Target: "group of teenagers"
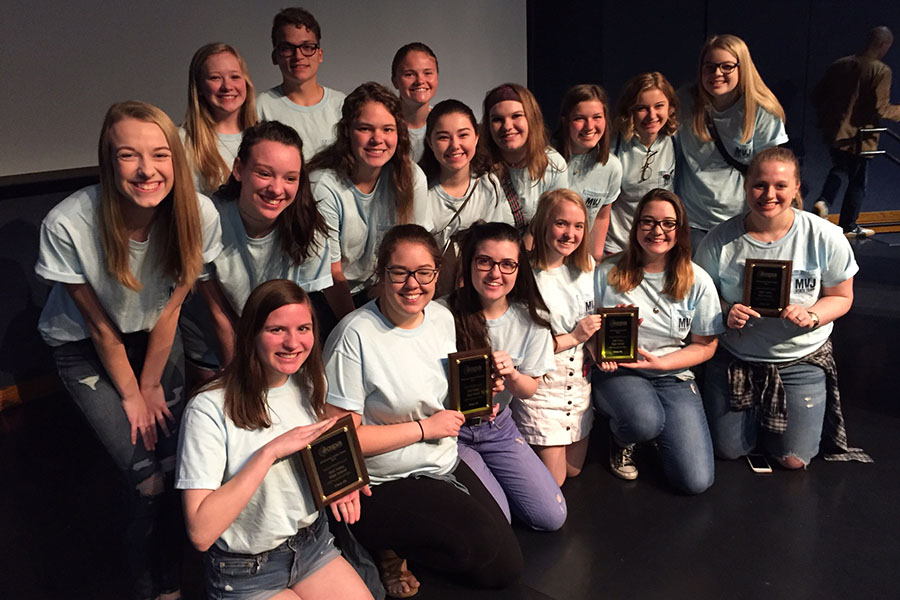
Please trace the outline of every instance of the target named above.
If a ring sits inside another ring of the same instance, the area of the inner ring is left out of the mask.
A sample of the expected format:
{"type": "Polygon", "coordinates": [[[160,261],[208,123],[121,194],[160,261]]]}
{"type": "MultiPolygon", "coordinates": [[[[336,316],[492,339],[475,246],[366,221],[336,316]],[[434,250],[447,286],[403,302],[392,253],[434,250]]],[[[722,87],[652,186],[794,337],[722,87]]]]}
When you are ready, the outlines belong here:
{"type": "Polygon", "coordinates": [[[801,209],[798,159],[787,149],[783,109],[757,73],[745,43],[731,34],[711,37],[701,50],[696,83],[679,96],[661,73],[642,73],[626,83],[614,111],[598,85],[577,85],[567,91],[551,146],[536,99],[524,86],[506,83],[486,92],[479,124],[471,108],[454,99],[431,105],[438,86],[438,60],[425,43],[407,44],[394,57],[390,77],[399,94],[371,81],[345,95],[317,84],[321,31],[312,14],[292,7],[274,18],[272,56],[285,81],[257,98],[241,56],[227,44],[206,44],[191,60],[188,111],[180,129],[158,108],[135,100],[114,104],[107,113],[99,139],[100,182],[66,198],[43,220],[37,274],[54,284],[38,324],[65,386],[122,473],[126,554],[135,598],[178,599],[184,532],[204,556],[206,587],[210,598],[329,598],[410,597],[420,588],[405,558],[476,587],[502,588],[521,576],[522,555],[510,521],[544,532],[561,529],[568,512],[561,485],[582,470],[596,410],[610,419],[610,471],[624,479],[636,479],[635,444],[654,444],[667,482],[679,493],[699,494],[714,483],[714,455],[730,460],[760,450],[789,470],[808,466],[824,438],[837,457],[868,458],[845,443],[830,336],[834,321],[850,309],[857,263],[841,229],[801,209]],[[372,484],[317,512],[298,452],[346,415],[352,416],[372,484]],[[448,354],[490,347],[494,398],[493,414],[469,419],[448,404],[448,354]],[[792,260],[790,303],[778,317],[764,317],[743,302],[744,265],[748,258],[792,260]],[[592,362],[584,344],[603,326],[598,307],[639,307],[639,362],[592,362]],[[365,581],[341,552],[357,541],[373,558],[381,577],[365,581]],[[337,525],[352,532],[338,550],[329,527],[337,525]],[[692,369],[706,363],[702,397],[692,369]]]}

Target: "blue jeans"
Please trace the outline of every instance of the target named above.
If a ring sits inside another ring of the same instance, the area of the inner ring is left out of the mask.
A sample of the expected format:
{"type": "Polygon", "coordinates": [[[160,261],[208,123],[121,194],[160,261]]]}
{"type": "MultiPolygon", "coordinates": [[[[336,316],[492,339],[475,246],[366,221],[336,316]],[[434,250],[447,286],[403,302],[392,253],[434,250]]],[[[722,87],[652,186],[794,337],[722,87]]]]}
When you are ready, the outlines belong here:
{"type": "Polygon", "coordinates": [[[319,518],[311,525],[301,530],[274,549],[254,555],[238,554],[223,551],[214,545],[204,555],[206,586],[208,597],[217,600],[263,600],[274,596],[297,583],[340,556],[328,527],[328,519],[321,512],[319,518]]]}
{"type": "Polygon", "coordinates": [[[634,444],[656,439],[663,472],[671,485],[684,494],[699,494],[710,487],[714,480],[714,464],[712,444],[701,397],[693,380],[683,381],[671,376],[649,378],[620,369],[612,373],[595,372],[593,384],[594,396],[600,409],[610,417],[610,426],[614,439],[622,445],[634,444]]]}
{"type": "Polygon", "coordinates": [[[820,199],[830,206],[834,204],[844,179],[848,180],[842,203],[839,219],[839,224],[845,232],[854,229],[866,194],[868,159],[849,152],[831,148],[830,153],[832,161],[832,166],[824,183],[820,199]]]}
{"type": "Polygon", "coordinates": [[[807,465],[819,451],[826,403],[825,372],[815,365],[801,363],[779,370],[786,396],[788,423],[786,431],[782,434],[774,434],[764,431],[760,436],[755,409],[731,412],[727,373],[728,364],[732,358],[727,352],[720,351],[708,364],[706,377],[705,402],[716,454],[722,458],[733,459],[751,453],[758,447],[764,452],[777,458],[783,458],[794,455],[807,465]]]}
{"type": "MultiPolygon", "coordinates": [[[[171,434],[168,438],[158,429],[159,439],[155,451],[146,451],[140,436],[136,445],[131,444],[131,427],[122,405],[121,398],[104,368],[90,339],[68,343],[51,349],[63,384],[119,470],[120,490],[124,504],[124,548],[134,598],[153,598],[160,594],[177,590],[180,586],[184,532],[180,496],[173,487],[175,460],[179,427],[185,404],[183,356],[180,337],[177,333],[161,379],[168,407],[175,418],[175,423],[169,425],[171,434]]],[[[140,375],[147,347],[148,333],[140,332],[122,336],[127,355],[135,374],[140,375]]]]}
{"type": "Polygon", "coordinates": [[[531,528],[542,531],[556,531],[564,524],[567,514],[567,506],[561,490],[544,464],[525,441],[512,419],[509,407],[502,410],[492,422],[486,421],[479,426],[464,425],[460,428],[458,439],[459,456],[479,478],[503,511],[508,521],[512,518],[509,510],[531,528]]]}

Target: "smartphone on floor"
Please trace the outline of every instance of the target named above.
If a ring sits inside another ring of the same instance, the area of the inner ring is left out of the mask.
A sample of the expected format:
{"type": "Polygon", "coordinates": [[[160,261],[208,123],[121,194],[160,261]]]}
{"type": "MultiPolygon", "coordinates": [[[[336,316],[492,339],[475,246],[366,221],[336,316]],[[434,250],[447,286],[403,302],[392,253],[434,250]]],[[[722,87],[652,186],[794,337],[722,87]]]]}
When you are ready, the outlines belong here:
{"type": "Polygon", "coordinates": [[[761,454],[750,454],[746,457],[752,471],[758,474],[772,474],[772,468],[765,456],[761,454]]]}

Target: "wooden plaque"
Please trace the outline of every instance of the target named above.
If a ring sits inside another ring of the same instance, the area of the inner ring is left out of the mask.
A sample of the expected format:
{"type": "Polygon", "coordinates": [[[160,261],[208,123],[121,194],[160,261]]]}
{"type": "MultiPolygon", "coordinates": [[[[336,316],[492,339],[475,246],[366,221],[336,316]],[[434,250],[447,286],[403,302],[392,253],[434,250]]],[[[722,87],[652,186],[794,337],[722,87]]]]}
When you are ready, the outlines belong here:
{"type": "Polygon", "coordinates": [[[337,419],[333,427],[299,451],[316,506],[319,510],[345,495],[361,488],[370,482],[351,414],[337,419]]]}
{"type": "Polygon", "coordinates": [[[792,260],[775,260],[753,259],[747,258],[745,266],[743,303],[763,316],[770,317],[778,317],[789,303],[792,274],[792,260]]]}

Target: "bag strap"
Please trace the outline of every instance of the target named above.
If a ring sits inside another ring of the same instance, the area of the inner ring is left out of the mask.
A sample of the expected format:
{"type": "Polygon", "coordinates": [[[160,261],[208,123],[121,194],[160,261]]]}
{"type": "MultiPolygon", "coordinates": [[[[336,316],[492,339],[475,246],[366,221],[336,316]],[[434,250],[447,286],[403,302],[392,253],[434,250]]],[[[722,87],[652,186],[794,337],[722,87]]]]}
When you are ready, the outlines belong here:
{"type": "MultiPolygon", "coordinates": [[[[468,203],[474,193],[478,180],[475,180],[472,184],[462,203],[461,203],[445,226],[440,229],[438,233],[443,234],[459,216],[462,211],[468,203]]],[[[448,235],[442,252],[446,252],[452,242],[452,237],[448,235]]]]}
{"type": "Polygon", "coordinates": [[[708,111],[705,116],[705,119],[708,132],[712,138],[718,151],[728,165],[740,172],[745,177],[749,166],[736,160],[726,149],[719,135],[715,125],[708,111]]]}
{"type": "Polygon", "coordinates": [[[503,176],[501,179],[501,185],[505,194],[514,218],[515,225],[517,229],[521,230],[526,226],[526,222],[520,200],[512,182],[511,177],[509,173],[509,169],[505,167],[503,171],[503,176]]]}

